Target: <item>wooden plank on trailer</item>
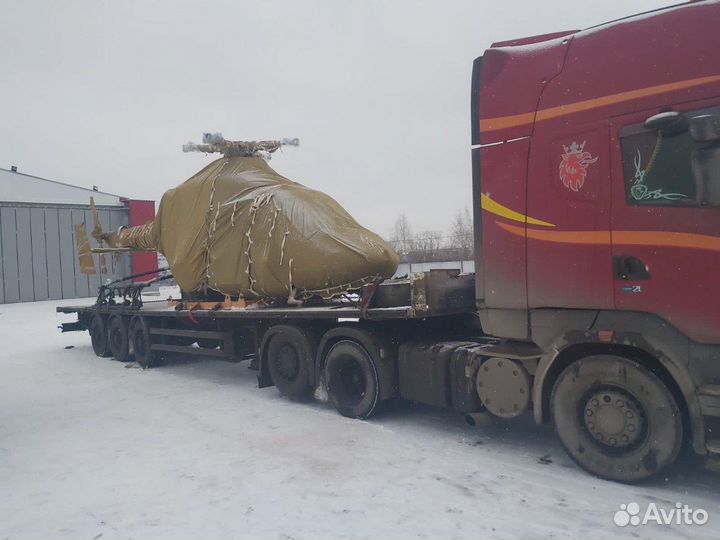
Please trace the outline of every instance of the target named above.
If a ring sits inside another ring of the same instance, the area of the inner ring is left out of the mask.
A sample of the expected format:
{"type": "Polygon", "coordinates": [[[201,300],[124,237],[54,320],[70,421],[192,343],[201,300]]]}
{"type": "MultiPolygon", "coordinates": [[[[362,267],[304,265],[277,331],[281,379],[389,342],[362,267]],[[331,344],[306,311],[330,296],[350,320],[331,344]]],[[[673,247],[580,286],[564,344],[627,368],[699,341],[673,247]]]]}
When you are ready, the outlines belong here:
{"type": "Polygon", "coordinates": [[[47,270],[48,282],[48,295],[50,299],[62,299],[62,273],[59,222],[59,213],[57,208],[45,208],[44,213],[47,270]]]}
{"type": "MultiPolygon", "coordinates": [[[[88,275],[89,291],[91,295],[96,295],[100,284],[100,274],[99,255],[92,255],[93,262],[95,267],[95,274],[88,275]]],[[[97,244],[91,236],[91,234],[94,228],[94,223],[92,215],[89,209],[84,211],[84,218],[86,225],[88,236],[93,247],[97,244]]]]}
{"type": "Polygon", "coordinates": [[[2,262],[4,279],[4,295],[6,304],[20,301],[19,280],[19,274],[17,254],[16,219],[14,207],[2,207],[0,210],[0,232],[2,233],[3,251],[3,258],[2,262]]]}
{"type": "MultiPolygon", "coordinates": [[[[98,214],[103,232],[111,232],[109,211],[105,209],[99,209],[98,214]]],[[[113,257],[109,254],[105,254],[105,263],[108,271],[103,275],[101,275],[101,282],[114,279],[113,266],[113,257]]],[[[98,258],[98,268],[100,271],[100,261],[98,258]]]]}
{"type": "Polygon", "coordinates": [[[35,300],[46,300],[49,298],[48,287],[48,278],[47,255],[45,227],[45,214],[43,208],[31,208],[30,213],[32,248],[32,274],[35,300]]]}

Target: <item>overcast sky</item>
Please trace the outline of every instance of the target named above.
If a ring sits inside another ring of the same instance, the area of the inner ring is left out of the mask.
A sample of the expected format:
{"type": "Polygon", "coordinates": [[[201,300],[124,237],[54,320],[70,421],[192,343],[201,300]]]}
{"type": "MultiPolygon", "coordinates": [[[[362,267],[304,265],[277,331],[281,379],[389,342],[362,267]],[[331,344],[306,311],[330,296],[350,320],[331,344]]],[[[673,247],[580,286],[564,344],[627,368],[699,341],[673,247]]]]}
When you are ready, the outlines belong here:
{"type": "Polygon", "coordinates": [[[299,137],[302,145],[276,153],[271,164],[282,175],[333,195],[360,223],[387,236],[397,215],[405,212],[414,228],[447,230],[456,211],[471,204],[469,94],[472,61],[493,41],[588,26],[675,2],[659,0],[425,1],[296,0],[292,1],[65,1],[2,1],[0,41],[0,168],[15,165],[23,172],[135,198],[159,200],[165,190],[184,181],[214,157],[180,152],[182,143],[199,140],[203,131],[219,131],[231,139],[299,137]]]}

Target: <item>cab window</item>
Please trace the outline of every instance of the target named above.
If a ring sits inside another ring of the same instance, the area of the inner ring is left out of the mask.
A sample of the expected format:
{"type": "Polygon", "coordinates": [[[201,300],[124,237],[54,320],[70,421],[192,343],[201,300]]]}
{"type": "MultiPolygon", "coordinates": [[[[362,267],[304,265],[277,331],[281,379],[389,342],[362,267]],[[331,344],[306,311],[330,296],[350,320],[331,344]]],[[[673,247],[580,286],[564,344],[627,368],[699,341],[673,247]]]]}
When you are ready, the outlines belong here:
{"type": "Polygon", "coordinates": [[[694,141],[687,132],[668,137],[660,133],[646,131],[642,123],[625,129],[621,133],[621,143],[625,184],[626,202],[631,205],[695,205],[695,187],[692,179],[690,155],[694,146],[694,141]]]}
{"type": "MultiPolygon", "coordinates": [[[[688,131],[668,134],[647,130],[642,123],[627,126],[621,130],[620,134],[626,201],[630,205],[659,206],[698,206],[696,188],[691,169],[691,156],[696,144],[688,131]]],[[[684,113],[688,118],[702,114],[717,114],[720,108],[714,108],[684,113]]]]}

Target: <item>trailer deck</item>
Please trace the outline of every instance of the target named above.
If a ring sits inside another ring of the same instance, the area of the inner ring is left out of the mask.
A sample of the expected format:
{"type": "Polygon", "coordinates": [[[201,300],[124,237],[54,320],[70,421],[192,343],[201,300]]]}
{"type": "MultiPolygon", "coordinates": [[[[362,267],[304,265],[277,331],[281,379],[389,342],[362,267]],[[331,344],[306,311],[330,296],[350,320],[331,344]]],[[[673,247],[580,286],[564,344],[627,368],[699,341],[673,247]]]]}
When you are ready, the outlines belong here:
{"type": "Polygon", "coordinates": [[[123,299],[119,303],[113,295],[107,296],[100,292],[97,303],[87,306],[61,306],[56,308],[57,312],[91,315],[96,313],[111,315],[178,318],[225,319],[321,319],[330,320],[343,318],[373,320],[418,319],[470,313],[476,310],[474,296],[474,274],[464,274],[457,270],[430,270],[383,282],[371,289],[365,298],[358,296],[314,304],[306,302],[300,305],[289,304],[276,306],[264,305],[257,303],[242,307],[224,307],[222,303],[168,300],[144,301],[138,296],[144,285],[138,285],[139,291],[131,286],[107,288],[109,292],[122,291],[123,299]]]}
{"type": "Polygon", "coordinates": [[[358,319],[372,320],[405,319],[418,318],[418,312],[412,305],[389,307],[383,307],[363,309],[357,305],[351,303],[314,306],[292,306],[272,307],[252,306],[245,308],[191,309],[176,309],[167,305],[167,301],[145,301],[142,307],[134,308],[128,305],[105,305],[61,306],[56,308],[56,312],[69,314],[76,313],[92,314],[97,313],[105,314],[138,315],[150,317],[166,317],[187,318],[191,312],[194,318],[213,319],[231,318],[236,319],[358,319]]]}
{"type": "Polygon", "coordinates": [[[56,312],[77,315],[77,321],[62,323],[61,332],[89,331],[95,352],[99,356],[112,356],[123,361],[133,358],[146,368],[168,353],[178,353],[209,356],[232,361],[253,360],[252,366],[258,368],[261,387],[271,383],[257,360],[263,356],[269,338],[277,331],[300,331],[308,347],[313,347],[311,356],[315,355],[319,338],[333,328],[351,322],[372,324],[376,321],[386,321],[386,331],[396,335],[405,332],[409,326],[422,325],[422,334],[439,325],[452,325],[456,318],[472,315],[474,311],[474,274],[463,274],[456,270],[433,270],[365,286],[360,290],[333,300],[307,301],[297,305],[290,304],[270,305],[264,302],[246,302],[240,298],[221,301],[205,298],[198,300],[190,298],[147,301],[141,294],[147,283],[130,284],[112,283],[101,287],[94,305],[58,306],[56,312]]]}

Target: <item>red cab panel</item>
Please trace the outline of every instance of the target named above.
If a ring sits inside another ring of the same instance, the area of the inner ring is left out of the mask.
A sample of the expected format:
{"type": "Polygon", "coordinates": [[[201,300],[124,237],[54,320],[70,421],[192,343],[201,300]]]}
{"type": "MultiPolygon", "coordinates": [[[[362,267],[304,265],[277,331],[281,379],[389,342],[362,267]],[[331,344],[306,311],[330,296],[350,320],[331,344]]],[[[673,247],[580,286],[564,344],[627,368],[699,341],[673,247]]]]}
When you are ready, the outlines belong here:
{"type": "Polygon", "coordinates": [[[529,139],[525,138],[511,142],[481,148],[481,200],[474,203],[482,205],[482,234],[483,250],[486,255],[482,257],[484,281],[484,302],[486,307],[521,309],[527,309],[526,256],[526,249],[524,233],[525,225],[523,217],[526,205],[526,187],[527,159],[529,147],[529,139]],[[520,230],[522,234],[509,234],[505,227],[510,224],[520,230]]]}

